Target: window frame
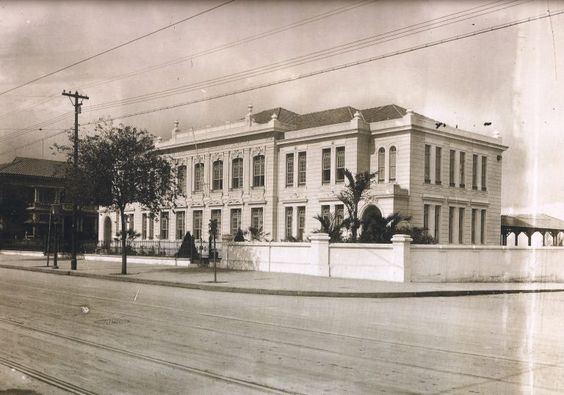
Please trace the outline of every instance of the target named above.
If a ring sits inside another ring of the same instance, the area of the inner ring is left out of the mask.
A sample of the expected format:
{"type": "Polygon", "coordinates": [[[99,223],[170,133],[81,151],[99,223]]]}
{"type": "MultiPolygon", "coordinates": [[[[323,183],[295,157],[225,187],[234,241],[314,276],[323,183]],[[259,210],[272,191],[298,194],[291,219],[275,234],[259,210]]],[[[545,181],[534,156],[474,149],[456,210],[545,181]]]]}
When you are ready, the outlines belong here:
{"type": "Polygon", "coordinates": [[[185,165],[181,165],[177,167],[177,179],[178,189],[180,193],[180,194],[185,195],[187,191],[187,187],[186,183],[187,179],[187,168],[185,165]]]}
{"type": "Polygon", "coordinates": [[[306,185],[307,177],[307,152],[303,151],[302,152],[298,152],[298,186],[302,186],[306,185]]]}
{"type": "Polygon", "coordinates": [[[436,146],[435,149],[435,184],[437,185],[441,185],[442,183],[442,147],[436,146]]]}
{"type": "Polygon", "coordinates": [[[244,169],[243,158],[237,158],[232,159],[232,166],[231,189],[243,189],[243,177],[244,169]]]}
{"type": "Polygon", "coordinates": [[[193,210],[192,215],[192,235],[194,239],[195,240],[201,240],[203,236],[203,210],[193,210]],[[197,223],[197,219],[199,223],[198,225],[197,223]]]}
{"type": "Polygon", "coordinates": [[[344,172],[345,168],[346,150],[345,146],[340,146],[335,148],[335,166],[336,170],[335,175],[335,183],[343,183],[345,179],[344,172]]]}
{"type": "Polygon", "coordinates": [[[391,146],[388,151],[389,151],[389,158],[388,160],[389,169],[388,171],[389,175],[388,179],[390,183],[396,181],[397,163],[397,149],[395,146],[391,146]]]}
{"type": "Polygon", "coordinates": [[[251,210],[251,227],[252,227],[260,231],[264,230],[263,229],[264,223],[264,211],[262,207],[252,207],[251,210]]]}
{"type": "Polygon", "coordinates": [[[184,236],[185,232],[186,224],[186,212],[184,211],[177,211],[176,214],[175,223],[176,221],[176,227],[175,231],[176,235],[176,240],[182,240],[184,236]],[[181,219],[181,226],[179,226],[179,223],[181,219]],[[179,230],[181,230],[181,232],[179,235],[179,230]]]}
{"type": "Polygon", "coordinates": [[[265,155],[260,154],[253,157],[253,187],[265,187],[265,155]]]}
{"type": "Polygon", "coordinates": [[[380,183],[384,183],[385,181],[385,148],[381,146],[378,150],[377,159],[378,164],[377,171],[377,182],[380,183]]]}
{"type": "Polygon", "coordinates": [[[195,164],[194,165],[194,184],[193,188],[194,192],[203,192],[204,180],[204,163],[200,162],[199,162],[195,164]]]}
{"type": "Polygon", "coordinates": [[[294,154],[293,152],[291,153],[286,153],[286,157],[285,164],[286,168],[285,186],[288,187],[293,187],[294,185],[294,154]]]}
{"type": "Polygon", "coordinates": [[[321,168],[322,172],[322,184],[330,184],[331,182],[331,148],[323,148],[322,151],[322,164],[321,168]]]}
{"type": "Polygon", "coordinates": [[[223,190],[223,161],[219,159],[212,163],[212,190],[214,191],[218,191],[223,190]]]}

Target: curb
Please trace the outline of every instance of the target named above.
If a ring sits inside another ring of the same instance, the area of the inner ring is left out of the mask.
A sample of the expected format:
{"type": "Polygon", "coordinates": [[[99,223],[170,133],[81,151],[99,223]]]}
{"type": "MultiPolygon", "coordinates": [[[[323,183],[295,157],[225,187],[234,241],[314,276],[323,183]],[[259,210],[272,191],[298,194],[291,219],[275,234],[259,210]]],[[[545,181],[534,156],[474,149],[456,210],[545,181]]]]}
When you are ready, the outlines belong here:
{"type": "Polygon", "coordinates": [[[109,275],[79,272],[37,267],[24,267],[0,264],[0,268],[44,273],[49,274],[97,279],[159,286],[180,288],[205,291],[250,294],[285,296],[318,297],[349,298],[402,298],[425,297],[450,297],[513,294],[544,293],[564,292],[564,288],[526,289],[519,289],[449,290],[427,291],[381,292],[344,292],[322,291],[286,290],[236,287],[221,285],[212,285],[196,283],[183,283],[160,280],[143,279],[130,277],[122,277],[122,275],[109,275]]]}

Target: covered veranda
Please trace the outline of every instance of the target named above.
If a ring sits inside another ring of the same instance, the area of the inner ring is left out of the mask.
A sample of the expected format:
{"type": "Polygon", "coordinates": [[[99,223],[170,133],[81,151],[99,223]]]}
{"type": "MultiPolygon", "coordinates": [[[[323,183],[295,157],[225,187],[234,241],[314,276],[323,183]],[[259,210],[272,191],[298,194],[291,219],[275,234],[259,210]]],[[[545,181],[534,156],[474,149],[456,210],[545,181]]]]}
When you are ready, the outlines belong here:
{"type": "Polygon", "coordinates": [[[529,214],[525,215],[502,215],[501,222],[501,245],[507,245],[550,246],[563,246],[564,242],[564,221],[544,214],[538,214],[536,215],[529,214]]]}

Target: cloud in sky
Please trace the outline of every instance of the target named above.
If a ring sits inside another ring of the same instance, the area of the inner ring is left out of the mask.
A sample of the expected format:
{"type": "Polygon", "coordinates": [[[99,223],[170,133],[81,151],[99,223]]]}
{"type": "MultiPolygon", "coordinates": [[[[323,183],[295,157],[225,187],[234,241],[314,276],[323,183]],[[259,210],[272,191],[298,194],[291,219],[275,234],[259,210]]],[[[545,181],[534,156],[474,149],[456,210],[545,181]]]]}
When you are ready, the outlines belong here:
{"type": "MultiPolygon", "coordinates": [[[[241,118],[250,102],[258,110],[279,106],[302,113],[347,105],[362,108],[391,103],[398,104],[462,129],[490,134],[499,129],[505,144],[510,146],[503,159],[503,206],[505,210],[546,212],[564,219],[564,180],[560,175],[560,129],[564,99],[564,63],[564,14],[554,17],[393,57],[331,73],[229,97],[132,118],[126,122],[147,128],[157,135],[168,136],[175,120],[183,127],[217,124],[241,118]]],[[[446,1],[366,2],[362,4],[339,2],[255,2],[236,1],[211,13],[8,94],[0,97],[0,150],[38,140],[39,131],[15,135],[12,128],[22,128],[73,110],[67,99],[59,96],[63,89],[80,89],[91,97],[86,105],[91,106],[204,81],[297,57],[445,16],[485,7],[479,16],[423,32],[312,62],[282,69],[216,86],[201,85],[189,92],[91,112],[85,107],[81,123],[106,115],[114,116],[211,96],[257,84],[399,50],[515,20],[546,13],[547,2],[499,2],[495,3],[446,1]],[[343,9],[331,16],[255,40],[191,59],[187,56],[338,9],[343,9]],[[152,67],[168,63],[168,67],[152,67]]],[[[88,2],[29,2],[9,1],[0,3],[0,90],[5,89],[215,5],[220,2],[88,2]]],[[[41,143],[18,150],[19,155],[41,156],[41,143]]],[[[44,128],[64,128],[72,125],[72,116],[44,128]]],[[[564,1],[550,1],[551,12],[564,8],[564,1]]],[[[13,152],[0,157],[1,162],[10,160],[13,152]]],[[[43,130],[44,137],[57,131],[43,130]]],[[[45,140],[48,145],[62,137],[45,140]]]]}

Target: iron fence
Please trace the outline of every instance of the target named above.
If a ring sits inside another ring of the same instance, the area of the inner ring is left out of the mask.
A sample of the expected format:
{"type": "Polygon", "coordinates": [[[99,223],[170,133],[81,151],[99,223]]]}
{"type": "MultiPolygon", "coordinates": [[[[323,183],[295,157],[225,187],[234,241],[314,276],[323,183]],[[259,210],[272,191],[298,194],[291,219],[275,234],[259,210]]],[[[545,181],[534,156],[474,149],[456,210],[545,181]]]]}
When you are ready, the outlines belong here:
{"type": "MultiPolygon", "coordinates": [[[[128,255],[149,256],[175,256],[178,252],[182,244],[182,240],[176,240],[172,241],[166,240],[136,240],[132,241],[128,241],[126,246],[128,255]]],[[[106,254],[122,254],[122,245],[120,240],[113,240],[110,242],[99,241],[96,247],[96,252],[106,254]]],[[[194,255],[188,254],[194,256],[198,255],[205,259],[210,258],[208,241],[195,240],[195,248],[194,255]]],[[[216,249],[218,252],[218,257],[221,257],[221,242],[216,242],[216,249]]]]}

